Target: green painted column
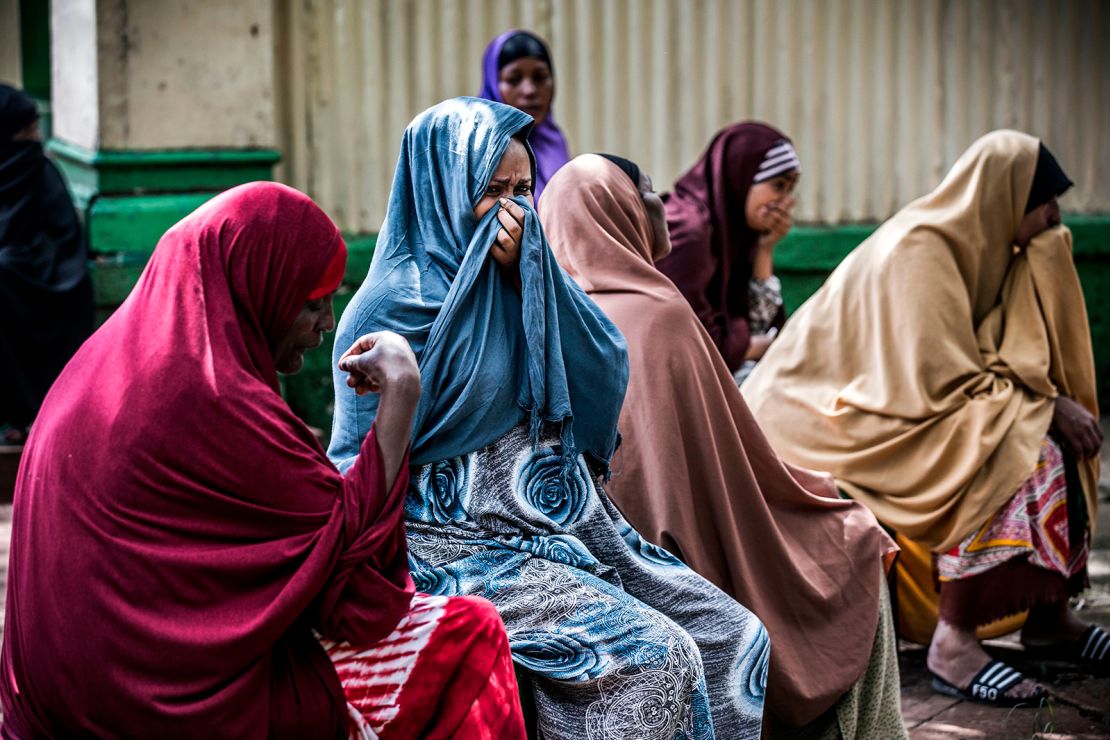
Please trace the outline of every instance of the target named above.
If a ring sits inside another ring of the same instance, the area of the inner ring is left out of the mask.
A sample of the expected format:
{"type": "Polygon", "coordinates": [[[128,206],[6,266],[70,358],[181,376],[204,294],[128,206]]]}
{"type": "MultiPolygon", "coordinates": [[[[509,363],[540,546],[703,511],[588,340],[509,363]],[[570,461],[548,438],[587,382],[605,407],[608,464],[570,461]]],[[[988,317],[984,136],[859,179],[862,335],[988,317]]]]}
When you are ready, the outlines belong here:
{"type": "Polygon", "coordinates": [[[52,139],[46,147],[62,170],[86,227],[88,241],[93,257],[93,275],[98,311],[104,319],[129,293],[162,234],[176,222],[222,190],[250,181],[271,179],[273,167],[281,158],[277,150],[135,150],[131,151],[91,150],[61,139],[52,139]]]}
{"type": "Polygon", "coordinates": [[[164,231],[218,192],[249,181],[271,179],[278,160],[274,68],[274,5],[268,0],[188,0],[137,2],[130,0],[51,0],[49,7],[50,59],[49,89],[52,97],[53,127],[47,149],[62,170],[84,222],[94,260],[93,273],[98,307],[104,317],[125,298],[164,231]]]}
{"type": "Polygon", "coordinates": [[[91,249],[97,252],[122,252],[149,254],[157,240],[168,227],[216,193],[242,183],[271,178],[273,166],[280,160],[279,152],[270,149],[250,150],[91,150],[61,139],[53,139],[47,148],[64,173],[77,206],[86,216],[91,249]]]}

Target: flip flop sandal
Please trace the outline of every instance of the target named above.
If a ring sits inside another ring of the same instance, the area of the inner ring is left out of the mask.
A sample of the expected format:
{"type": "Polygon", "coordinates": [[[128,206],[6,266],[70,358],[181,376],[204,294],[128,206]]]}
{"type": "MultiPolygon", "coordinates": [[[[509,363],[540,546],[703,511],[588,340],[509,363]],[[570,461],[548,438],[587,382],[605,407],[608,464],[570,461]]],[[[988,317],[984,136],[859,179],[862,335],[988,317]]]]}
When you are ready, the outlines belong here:
{"type": "Polygon", "coordinates": [[[1021,672],[998,660],[992,660],[973,678],[967,688],[961,689],[935,674],[932,674],[932,689],[938,693],[975,702],[1001,707],[1030,706],[1038,706],[1049,694],[1040,687],[1034,695],[1027,697],[1008,696],[1006,692],[1026,678],[1021,672]]]}
{"type": "Polygon", "coordinates": [[[1103,671],[1110,671],[1110,632],[1096,625],[1090,625],[1077,641],[1061,642],[1045,645],[1025,646],[1025,653],[1031,658],[1041,660],[1067,661],[1091,667],[1103,671]]]}

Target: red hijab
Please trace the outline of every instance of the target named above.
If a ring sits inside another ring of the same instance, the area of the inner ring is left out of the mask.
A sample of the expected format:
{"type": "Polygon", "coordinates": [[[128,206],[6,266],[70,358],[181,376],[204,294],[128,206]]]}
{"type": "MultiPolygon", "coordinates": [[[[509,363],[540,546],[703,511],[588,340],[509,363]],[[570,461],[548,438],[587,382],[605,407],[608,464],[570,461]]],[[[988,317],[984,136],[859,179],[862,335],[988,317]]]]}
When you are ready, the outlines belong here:
{"type": "MultiPolygon", "coordinates": [[[[716,135],[701,159],[676,181],[674,191],[666,199],[666,213],[672,246],[670,255],[658,261],[656,267],[674,282],[693,309],[732,372],[739,368],[750,343],[748,316],[748,285],[758,233],[748,226],[745,214],[745,203],[753,180],[768,150],[781,141],[790,141],[780,131],[763,123],[743,122],[725,128],[716,135]]],[[[784,317],[780,314],[775,323],[780,325],[784,317]]]]}
{"type": "Polygon", "coordinates": [[[388,492],[375,437],[368,436],[358,463],[344,479],[278,393],[278,378],[271,350],[344,247],[338,229],[308,197],[280,184],[252,182],[218,196],[166,232],[130,297],[73,357],[47,396],[25,451],[16,490],[0,685],[5,737],[94,735],[176,737],[212,732],[221,736],[264,737],[302,732],[321,737],[346,734],[345,704],[338,677],[310,630],[359,643],[387,636],[406,611],[413,588],[408,576],[401,506],[407,475],[388,492]]]}

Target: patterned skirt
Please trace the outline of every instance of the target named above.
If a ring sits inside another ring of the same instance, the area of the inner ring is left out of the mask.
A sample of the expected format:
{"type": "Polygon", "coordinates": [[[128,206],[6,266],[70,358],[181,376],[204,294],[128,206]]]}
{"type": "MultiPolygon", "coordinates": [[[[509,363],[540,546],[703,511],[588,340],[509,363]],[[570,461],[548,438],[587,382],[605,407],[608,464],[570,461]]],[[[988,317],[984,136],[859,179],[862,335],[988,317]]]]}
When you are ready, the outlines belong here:
{"type": "Polygon", "coordinates": [[[576,740],[704,738],[759,738],[770,644],[765,629],[755,616],[667,552],[644,541],[612,505],[580,456],[567,472],[556,437],[548,433],[534,449],[526,427],[518,427],[493,444],[474,453],[414,469],[405,508],[411,571],[418,588],[433,594],[477,594],[493,602],[505,623],[514,661],[529,676],[541,736],[576,740]]]}
{"type": "Polygon", "coordinates": [[[1056,442],[1046,436],[1034,472],[1008,501],[976,531],[951,550],[936,556],[937,575],[951,593],[942,604],[943,616],[949,621],[966,626],[976,626],[1010,615],[1047,600],[1062,599],[1083,586],[1087,560],[1089,534],[1077,508],[1083,508],[1081,496],[1073,496],[1069,507],[1069,488],[1065,457],[1056,442]]]}
{"type": "Polygon", "coordinates": [[[363,740],[394,738],[456,738],[524,740],[525,730],[512,662],[501,619],[491,605],[482,599],[433,596],[416,593],[408,613],[389,636],[368,648],[320,639],[338,674],[347,699],[352,739],[363,740]]]}

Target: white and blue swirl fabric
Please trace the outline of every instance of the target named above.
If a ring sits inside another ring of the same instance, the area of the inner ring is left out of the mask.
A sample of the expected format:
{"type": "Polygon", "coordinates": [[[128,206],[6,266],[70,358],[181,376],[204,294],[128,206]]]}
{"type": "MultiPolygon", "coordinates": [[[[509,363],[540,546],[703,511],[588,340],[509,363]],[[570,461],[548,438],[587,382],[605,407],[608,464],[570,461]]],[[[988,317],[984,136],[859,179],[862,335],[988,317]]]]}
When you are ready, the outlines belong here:
{"type": "Polygon", "coordinates": [[[543,737],[579,740],[759,738],[769,652],[768,635],[756,617],[663,549],[644,541],[610,502],[580,456],[570,475],[564,475],[556,428],[547,426],[541,445],[533,447],[527,426],[520,425],[491,445],[470,454],[414,468],[405,508],[412,575],[419,591],[443,595],[478,594],[495,603],[506,625],[515,662],[530,675],[543,737]]]}

